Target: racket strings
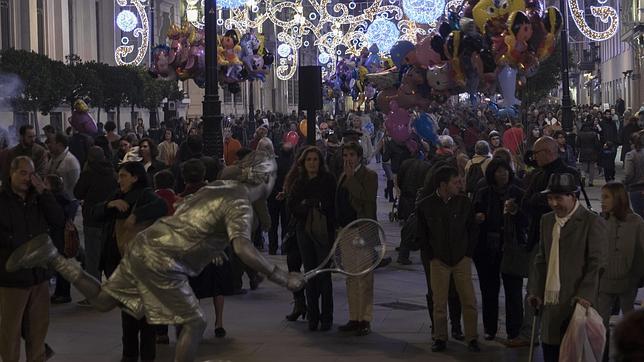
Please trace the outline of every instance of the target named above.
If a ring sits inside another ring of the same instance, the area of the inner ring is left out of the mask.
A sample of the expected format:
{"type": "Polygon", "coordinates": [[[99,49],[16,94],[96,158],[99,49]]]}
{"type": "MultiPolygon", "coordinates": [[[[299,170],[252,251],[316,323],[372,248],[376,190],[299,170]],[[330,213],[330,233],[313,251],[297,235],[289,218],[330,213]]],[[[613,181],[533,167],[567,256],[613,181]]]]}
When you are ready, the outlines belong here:
{"type": "Polygon", "coordinates": [[[353,225],[350,230],[345,230],[338,241],[338,244],[334,254],[334,259],[336,267],[350,274],[361,274],[373,268],[379,261],[383,249],[384,235],[377,224],[365,222],[366,223],[353,225]]]}

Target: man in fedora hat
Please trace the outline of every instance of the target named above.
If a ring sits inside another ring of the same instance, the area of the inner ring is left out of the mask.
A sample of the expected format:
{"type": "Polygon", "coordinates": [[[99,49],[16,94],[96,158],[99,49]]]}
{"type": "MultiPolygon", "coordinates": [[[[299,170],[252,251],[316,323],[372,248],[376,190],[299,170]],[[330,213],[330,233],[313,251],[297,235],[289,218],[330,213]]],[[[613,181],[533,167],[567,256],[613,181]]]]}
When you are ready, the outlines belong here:
{"type": "Polygon", "coordinates": [[[558,361],[560,344],[577,302],[587,308],[595,303],[599,285],[599,274],[605,263],[604,257],[607,237],[604,222],[600,217],[581,206],[578,200],[579,187],[574,175],[567,173],[551,175],[547,189],[541,192],[547,197],[547,202],[553,211],[542,217],[540,227],[540,237],[530,282],[528,286],[528,301],[533,307],[542,309],[541,327],[544,361],[558,361]]]}

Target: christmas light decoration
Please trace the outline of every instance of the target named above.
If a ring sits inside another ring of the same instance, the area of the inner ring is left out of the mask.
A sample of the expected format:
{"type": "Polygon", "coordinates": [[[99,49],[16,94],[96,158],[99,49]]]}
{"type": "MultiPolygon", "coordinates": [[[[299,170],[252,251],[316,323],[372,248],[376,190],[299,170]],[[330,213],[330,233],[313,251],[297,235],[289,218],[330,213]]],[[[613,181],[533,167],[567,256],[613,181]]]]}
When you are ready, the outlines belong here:
{"type": "Polygon", "coordinates": [[[286,44],[283,43],[278,46],[277,51],[278,55],[285,58],[292,53],[291,52],[291,47],[287,44],[286,44]]]}
{"type": "Polygon", "coordinates": [[[329,54],[325,53],[320,53],[318,56],[318,62],[321,64],[325,64],[329,63],[330,59],[330,58],[329,54]]]}
{"type": "Polygon", "coordinates": [[[135,14],[128,10],[122,10],[117,16],[116,22],[119,29],[125,32],[130,32],[135,29],[138,24],[138,20],[135,14]]]}
{"type": "Polygon", "coordinates": [[[577,0],[569,0],[568,5],[573,19],[576,25],[582,34],[589,39],[595,41],[601,41],[609,39],[617,33],[619,22],[617,11],[613,7],[607,6],[590,6],[590,11],[592,16],[600,19],[601,22],[608,25],[607,29],[603,31],[597,31],[589,27],[586,21],[583,10],[579,8],[577,0]]]}
{"type": "Polygon", "coordinates": [[[120,44],[115,50],[114,56],[117,65],[137,65],[141,64],[147,53],[149,47],[150,37],[150,32],[146,4],[147,6],[148,0],[115,0],[115,6],[117,6],[118,14],[116,18],[116,25],[122,30],[131,34],[131,36],[125,36],[121,38],[120,44]],[[140,38],[135,58],[128,61],[127,58],[135,51],[135,45],[130,45],[132,38],[140,38]],[[122,9],[125,7],[134,7],[136,14],[133,11],[122,9]]]}
{"type": "Polygon", "coordinates": [[[233,9],[242,7],[246,4],[246,0],[217,0],[217,6],[222,8],[225,9],[233,9]]]}
{"type": "Polygon", "coordinates": [[[425,24],[434,24],[437,18],[442,15],[445,4],[445,0],[402,0],[403,11],[408,18],[416,23],[425,24]]]}
{"type": "Polygon", "coordinates": [[[400,32],[394,23],[384,18],[376,18],[369,26],[366,33],[366,36],[370,44],[377,44],[380,50],[381,51],[387,53],[398,40],[400,32]]]}

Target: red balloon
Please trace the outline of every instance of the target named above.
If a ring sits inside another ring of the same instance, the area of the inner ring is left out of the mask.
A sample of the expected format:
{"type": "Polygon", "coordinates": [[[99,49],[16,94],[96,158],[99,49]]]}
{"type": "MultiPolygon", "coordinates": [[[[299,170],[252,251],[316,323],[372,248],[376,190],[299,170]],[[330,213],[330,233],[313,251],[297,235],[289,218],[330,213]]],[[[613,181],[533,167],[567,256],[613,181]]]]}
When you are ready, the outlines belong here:
{"type": "Polygon", "coordinates": [[[293,131],[289,131],[285,136],[284,138],[284,142],[287,142],[294,146],[296,146],[299,142],[299,136],[297,132],[293,131]]]}

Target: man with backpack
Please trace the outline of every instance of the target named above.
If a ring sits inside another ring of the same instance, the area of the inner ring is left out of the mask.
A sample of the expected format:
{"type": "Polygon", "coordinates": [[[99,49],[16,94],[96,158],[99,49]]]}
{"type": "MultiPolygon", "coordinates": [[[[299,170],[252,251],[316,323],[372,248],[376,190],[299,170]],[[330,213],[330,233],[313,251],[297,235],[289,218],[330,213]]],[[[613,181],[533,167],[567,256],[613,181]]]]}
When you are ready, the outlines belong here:
{"type": "Polygon", "coordinates": [[[477,190],[477,185],[482,178],[484,178],[486,168],[492,159],[488,142],[481,140],[475,144],[475,156],[465,165],[465,191],[470,198],[473,198],[477,190]]]}

